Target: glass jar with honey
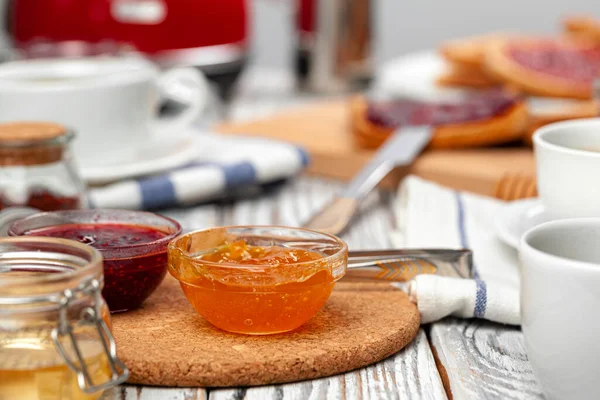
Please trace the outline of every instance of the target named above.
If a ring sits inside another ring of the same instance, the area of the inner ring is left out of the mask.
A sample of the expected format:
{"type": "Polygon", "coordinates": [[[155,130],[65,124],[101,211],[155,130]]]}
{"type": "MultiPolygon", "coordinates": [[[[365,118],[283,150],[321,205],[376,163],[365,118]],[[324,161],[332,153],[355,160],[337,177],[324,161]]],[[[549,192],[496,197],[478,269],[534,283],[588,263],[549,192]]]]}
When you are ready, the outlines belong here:
{"type": "Polygon", "coordinates": [[[0,399],[86,400],[99,398],[104,390],[125,381],[130,373],[117,357],[115,344],[110,331],[110,313],[101,295],[102,279],[102,257],[97,250],[77,242],[64,239],[40,237],[0,238],[0,399]]]}
{"type": "Polygon", "coordinates": [[[70,150],[70,144],[74,138],[74,133],[59,124],[35,122],[0,123],[0,209],[13,206],[29,207],[37,210],[48,211],[75,209],[85,206],[84,185],[75,166],[70,150]]]}

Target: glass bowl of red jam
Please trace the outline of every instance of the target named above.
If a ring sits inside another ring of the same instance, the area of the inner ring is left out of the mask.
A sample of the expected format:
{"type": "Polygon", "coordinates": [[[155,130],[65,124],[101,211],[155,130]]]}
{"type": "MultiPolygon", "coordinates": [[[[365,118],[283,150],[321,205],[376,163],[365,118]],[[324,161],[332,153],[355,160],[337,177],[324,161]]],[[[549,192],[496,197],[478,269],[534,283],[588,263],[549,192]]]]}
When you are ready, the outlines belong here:
{"type": "Polygon", "coordinates": [[[54,237],[76,240],[99,250],[103,257],[104,277],[104,288],[102,292],[111,312],[124,312],[139,307],[145,299],[149,297],[164,279],[167,269],[167,247],[169,242],[181,233],[181,227],[175,220],[149,212],[121,210],[70,210],[35,214],[17,221],[10,226],[8,233],[12,236],[20,236],[24,235],[54,237]]]}
{"type": "Polygon", "coordinates": [[[187,299],[198,313],[216,327],[229,332],[254,335],[282,333],[296,329],[313,317],[325,304],[338,280],[343,277],[347,270],[348,249],[346,243],[334,236],[301,228],[247,226],[217,228],[188,233],[172,241],[169,245],[169,272],[178,280],[187,299]]]}

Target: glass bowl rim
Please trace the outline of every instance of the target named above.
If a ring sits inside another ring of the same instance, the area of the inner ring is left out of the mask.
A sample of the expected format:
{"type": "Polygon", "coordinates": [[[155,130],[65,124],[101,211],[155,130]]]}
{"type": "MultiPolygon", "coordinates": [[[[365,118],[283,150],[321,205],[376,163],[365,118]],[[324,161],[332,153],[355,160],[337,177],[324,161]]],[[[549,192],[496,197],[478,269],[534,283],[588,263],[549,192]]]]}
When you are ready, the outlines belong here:
{"type": "MultiPolygon", "coordinates": [[[[158,246],[166,242],[168,243],[181,234],[182,228],[179,222],[169,217],[155,213],[146,211],[119,209],[76,209],[74,210],[64,210],[41,212],[31,215],[13,222],[10,226],[8,232],[9,236],[14,237],[33,237],[36,235],[29,235],[17,234],[12,230],[20,224],[35,219],[50,215],[63,215],[68,213],[79,214],[96,213],[94,212],[107,213],[121,213],[151,215],[163,220],[174,226],[175,231],[163,237],[149,242],[129,244],[120,246],[116,246],[106,249],[96,249],[102,254],[106,252],[137,249],[141,248],[158,246]]],[[[92,221],[86,222],[75,222],[72,224],[85,224],[102,225],[102,222],[96,223],[92,221]]],[[[129,225],[148,226],[146,225],[139,225],[132,222],[120,222],[124,225],[129,224],[129,225]]],[[[55,226],[59,226],[62,224],[46,225],[44,228],[55,226]]],[[[118,220],[113,222],[103,224],[119,224],[118,220]]],[[[43,228],[34,228],[38,230],[43,228]]]]}
{"type": "Polygon", "coordinates": [[[9,278],[3,277],[0,281],[0,287],[4,288],[7,287],[40,284],[55,282],[65,279],[75,279],[87,274],[93,272],[102,273],[102,263],[103,259],[101,253],[96,249],[76,241],[67,239],[50,237],[28,236],[16,236],[14,237],[4,237],[0,238],[0,243],[23,244],[40,243],[68,247],[76,249],[90,256],[90,261],[85,260],[85,265],[79,268],[72,270],[67,270],[56,273],[41,273],[35,276],[24,278],[9,278]]]}
{"type": "MultiPolygon", "coordinates": [[[[330,261],[340,257],[348,253],[348,245],[340,238],[334,235],[319,231],[305,228],[285,226],[283,225],[231,225],[227,226],[223,226],[194,230],[181,235],[169,243],[168,250],[169,255],[175,249],[182,253],[182,257],[193,262],[200,262],[178,246],[177,242],[189,236],[199,233],[219,229],[268,229],[297,231],[306,232],[318,235],[333,240],[340,248],[333,254],[314,260],[293,263],[284,265],[302,266],[313,265],[317,263],[330,261]]],[[[222,263],[202,260],[202,264],[208,267],[215,268],[228,268],[240,270],[249,270],[262,269],[260,270],[279,268],[281,264],[277,265],[261,264],[253,264],[249,265],[230,263],[222,263]]]]}

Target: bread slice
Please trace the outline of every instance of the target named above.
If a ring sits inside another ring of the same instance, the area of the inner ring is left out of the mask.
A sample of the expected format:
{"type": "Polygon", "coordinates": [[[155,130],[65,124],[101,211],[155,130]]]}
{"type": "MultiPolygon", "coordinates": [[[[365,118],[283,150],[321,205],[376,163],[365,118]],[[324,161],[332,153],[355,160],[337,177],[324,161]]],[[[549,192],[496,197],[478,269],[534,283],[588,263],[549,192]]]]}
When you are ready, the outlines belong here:
{"type": "Polygon", "coordinates": [[[600,74],[600,49],[587,45],[577,44],[563,40],[556,40],[536,38],[522,38],[518,40],[508,39],[487,43],[484,60],[486,69],[490,74],[507,83],[519,88],[529,94],[544,96],[588,99],[592,97],[592,79],[575,79],[572,75],[578,72],[574,68],[573,60],[579,60],[581,64],[580,70],[597,70],[600,74]],[[555,63],[562,63],[566,66],[559,65],[548,68],[541,65],[537,68],[533,68],[515,59],[515,51],[521,57],[529,58],[534,64],[536,57],[546,63],[553,58],[555,63]],[[559,68],[563,68],[567,73],[560,75],[554,72],[559,68]]]}
{"type": "MultiPolygon", "coordinates": [[[[519,100],[501,113],[485,119],[435,126],[434,134],[429,146],[433,148],[451,148],[480,147],[510,142],[521,138],[528,122],[528,113],[525,101],[519,100]]],[[[350,101],[351,126],[353,134],[359,146],[366,148],[378,148],[396,128],[381,125],[371,122],[367,117],[368,101],[362,96],[355,96],[350,101]]]]}
{"type": "Polygon", "coordinates": [[[446,60],[456,65],[475,67],[482,68],[484,61],[485,48],[490,41],[495,41],[506,36],[506,34],[496,33],[471,37],[448,41],[442,44],[439,51],[446,60]]]}
{"type": "Polygon", "coordinates": [[[600,45],[600,20],[589,16],[569,16],[564,18],[562,22],[563,30],[566,37],[575,40],[579,40],[588,43],[600,45]]]}

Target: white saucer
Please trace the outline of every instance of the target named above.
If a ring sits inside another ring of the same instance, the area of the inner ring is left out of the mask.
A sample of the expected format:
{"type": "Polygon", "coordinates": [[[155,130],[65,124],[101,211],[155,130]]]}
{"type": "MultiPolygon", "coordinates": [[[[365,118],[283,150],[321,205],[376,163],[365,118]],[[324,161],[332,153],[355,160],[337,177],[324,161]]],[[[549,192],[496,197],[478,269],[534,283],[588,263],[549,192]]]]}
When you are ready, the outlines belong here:
{"type": "Polygon", "coordinates": [[[518,249],[520,240],[523,234],[532,228],[542,223],[558,219],[548,214],[539,198],[514,201],[509,203],[504,206],[496,216],[495,221],[495,231],[500,240],[513,248],[518,249]]]}
{"type": "Polygon", "coordinates": [[[80,159],[79,163],[80,172],[84,180],[91,185],[100,185],[124,179],[159,173],[187,164],[197,157],[197,151],[195,137],[200,134],[190,129],[190,131],[168,140],[159,140],[144,144],[134,149],[126,156],[106,158],[106,164],[85,165],[80,159]]]}
{"type": "Polygon", "coordinates": [[[440,87],[436,85],[435,80],[446,68],[444,60],[437,54],[435,50],[426,50],[424,51],[407,54],[385,63],[377,74],[374,87],[377,92],[394,96],[408,96],[423,100],[436,101],[451,101],[465,94],[467,91],[463,89],[440,87]]]}

